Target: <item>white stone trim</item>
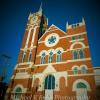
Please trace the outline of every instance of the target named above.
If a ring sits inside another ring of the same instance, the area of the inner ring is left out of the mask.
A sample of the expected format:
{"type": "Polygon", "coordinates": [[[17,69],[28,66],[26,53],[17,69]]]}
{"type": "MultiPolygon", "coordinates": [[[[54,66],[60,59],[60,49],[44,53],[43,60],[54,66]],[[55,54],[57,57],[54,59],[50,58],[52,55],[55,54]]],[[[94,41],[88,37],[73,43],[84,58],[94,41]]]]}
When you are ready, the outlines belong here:
{"type": "Polygon", "coordinates": [[[75,67],[76,68],[77,67],[79,71],[79,66],[78,65],[74,65],[72,68],[73,71],[75,67]]]}
{"type": "MultiPolygon", "coordinates": [[[[24,63],[18,63],[18,64],[17,63],[14,69],[21,69],[21,68],[18,68],[18,66],[20,66],[20,65],[30,65],[27,68],[31,68],[34,63],[33,62],[24,62],[24,63]]],[[[26,68],[26,67],[25,68],[26,68]]]]}
{"type": "Polygon", "coordinates": [[[48,55],[50,52],[54,52],[52,53],[55,54],[55,50],[53,49],[49,49],[48,51],[48,55]]]}
{"type": "MultiPolygon", "coordinates": [[[[85,32],[81,32],[83,33],[80,33],[72,35],[67,35],[67,34],[66,32],[65,36],[59,37],[59,39],[68,38],[74,36],[83,35],[88,33],[85,32]]],[[[46,42],[44,41],[38,41],[38,44],[46,42]]]]}
{"type": "MultiPolygon", "coordinates": [[[[53,65],[54,64],[60,64],[72,62],[78,62],[76,61],[80,62],[79,61],[91,60],[91,58],[83,58],[85,59],[80,59],[72,60],[68,60],[61,62],[49,63],[53,65]]],[[[49,64],[47,63],[45,64],[36,64],[33,66],[45,66],[49,64]]]]}
{"type": "MultiPolygon", "coordinates": [[[[55,26],[57,28],[56,31],[57,29],[63,32],[65,36],[66,34],[67,36],[67,33],[60,29],[56,26],[53,24],[45,31],[45,32],[42,36],[42,37],[40,37],[40,39],[38,41],[39,44],[41,41],[41,39],[45,34],[47,32],[52,32],[50,31],[48,30],[53,26],[55,26]]],[[[56,29],[52,30],[53,31],[56,29]]]]}
{"type": "Polygon", "coordinates": [[[30,75],[26,72],[19,72],[18,74],[17,72],[14,79],[23,79],[30,78],[30,75]]]}
{"type": "Polygon", "coordinates": [[[83,37],[82,39],[77,39],[69,41],[71,42],[77,42],[85,40],[84,39],[83,37]]]}
{"type": "MultiPolygon", "coordinates": [[[[72,50],[69,49],[65,50],[63,48],[59,47],[54,50],[54,55],[56,53],[57,49],[59,49],[64,53],[67,52],[75,50],[80,50],[80,48],[70,49],[72,50]],[[61,49],[62,49],[63,50],[61,50],[61,49]]],[[[86,47],[82,48],[81,49],[89,48],[89,46],[85,46],[86,47]]],[[[37,55],[35,56],[37,57],[41,55],[39,54],[37,55]]],[[[41,50],[40,54],[42,52],[41,50]]],[[[47,54],[48,54],[48,53],[47,52],[47,54]]]]}
{"type": "Polygon", "coordinates": [[[45,50],[42,50],[39,54],[40,57],[42,54],[42,53],[46,53],[47,56],[48,54],[49,53],[45,50]]]}
{"type": "Polygon", "coordinates": [[[85,44],[82,42],[75,42],[70,46],[70,50],[74,48],[73,47],[77,44],[83,45],[81,46],[84,48],[85,48],[85,44]]]}
{"type": "Polygon", "coordinates": [[[51,33],[53,34],[49,34],[45,39],[45,45],[48,47],[52,47],[56,45],[59,41],[59,35],[56,33],[51,33]],[[48,40],[51,36],[55,36],[56,38],[56,39],[55,43],[50,44],[49,45],[48,40]]]}
{"type": "Polygon", "coordinates": [[[65,71],[59,72],[55,72],[57,71],[53,72],[52,71],[48,73],[41,73],[33,74],[32,87],[35,85],[33,84],[35,79],[37,79],[38,77],[39,81],[39,85],[41,85],[41,87],[39,87],[38,91],[43,91],[44,89],[45,78],[49,75],[53,75],[55,78],[55,86],[57,83],[58,86],[56,88],[56,85],[54,91],[59,91],[60,90],[59,85],[59,79],[62,77],[66,78],[65,79],[65,85],[67,86],[68,85],[67,82],[67,77],[68,73],[65,71]]]}
{"type": "Polygon", "coordinates": [[[22,93],[26,93],[27,89],[28,88],[24,88],[22,84],[19,84],[15,86],[12,92],[13,93],[15,93],[16,90],[19,86],[22,90],[22,93]]]}
{"type": "Polygon", "coordinates": [[[26,48],[22,48],[19,50],[25,51],[38,47],[36,46],[32,46],[34,47],[26,48]]]}
{"type": "Polygon", "coordinates": [[[55,49],[55,53],[58,53],[56,52],[60,50],[62,52],[65,50],[61,47],[59,47],[55,49]]]}
{"type": "Polygon", "coordinates": [[[80,71],[82,67],[86,67],[84,68],[88,69],[87,66],[88,65],[83,64],[81,65],[80,66],[80,71]]]}
{"type": "Polygon", "coordinates": [[[32,36],[31,47],[33,47],[35,37],[36,33],[37,35],[36,30],[38,26],[37,26],[35,27],[34,28],[33,35],[32,36]]]}
{"type": "Polygon", "coordinates": [[[77,79],[73,84],[72,91],[76,91],[77,89],[77,87],[76,87],[79,82],[80,82],[84,83],[87,87],[87,90],[90,91],[91,91],[90,85],[89,84],[86,80],[82,79],[77,79]]]}
{"type": "MultiPolygon", "coordinates": [[[[94,76],[94,73],[89,73],[85,74],[74,74],[68,75],[68,77],[72,77],[83,76],[94,76]]],[[[68,69],[67,71],[69,71],[68,69]]]]}
{"type": "Polygon", "coordinates": [[[33,28],[30,28],[28,34],[27,32],[28,35],[25,46],[25,48],[27,48],[30,36],[32,29],[33,28]]]}

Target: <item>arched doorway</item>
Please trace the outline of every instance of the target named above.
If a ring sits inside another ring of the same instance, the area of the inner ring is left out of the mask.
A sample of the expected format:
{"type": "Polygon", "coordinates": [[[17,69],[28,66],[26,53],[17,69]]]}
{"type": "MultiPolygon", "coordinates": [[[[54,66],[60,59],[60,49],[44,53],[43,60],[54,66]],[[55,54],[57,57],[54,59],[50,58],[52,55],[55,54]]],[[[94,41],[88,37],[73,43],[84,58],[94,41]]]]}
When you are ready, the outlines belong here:
{"type": "Polygon", "coordinates": [[[77,97],[77,100],[88,100],[87,91],[87,87],[84,83],[80,82],[77,84],[77,89],[76,93],[77,97]]]}
{"type": "Polygon", "coordinates": [[[14,100],[21,100],[21,96],[22,90],[19,86],[17,89],[16,87],[15,93],[14,100]]]}
{"type": "Polygon", "coordinates": [[[45,79],[45,89],[54,89],[55,87],[55,77],[52,75],[48,75],[45,79]]]}
{"type": "Polygon", "coordinates": [[[45,79],[45,83],[44,87],[45,91],[45,100],[53,100],[53,91],[55,88],[55,77],[52,75],[48,75],[45,79]]]}

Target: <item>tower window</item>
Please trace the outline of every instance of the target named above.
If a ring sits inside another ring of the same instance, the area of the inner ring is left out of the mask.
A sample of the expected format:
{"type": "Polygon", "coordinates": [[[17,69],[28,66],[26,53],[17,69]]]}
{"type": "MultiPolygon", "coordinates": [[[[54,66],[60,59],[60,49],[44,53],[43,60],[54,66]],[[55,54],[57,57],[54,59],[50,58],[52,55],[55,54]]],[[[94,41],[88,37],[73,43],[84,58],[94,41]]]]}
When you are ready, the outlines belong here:
{"type": "Polygon", "coordinates": [[[76,66],[73,70],[74,75],[75,74],[78,74],[78,68],[76,66]]]}
{"type": "Polygon", "coordinates": [[[26,51],[25,50],[22,58],[22,62],[26,61],[25,60],[26,55],[26,51]]]}
{"type": "Polygon", "coordinates": [[[72,36],[72,40],[75,40],[75,36],[72,36]]]}
{"type": "Polygon", "coordinates": [[[61,61],[61,52],[60,49],[57,53],[57,60],[56,58],[57,62],[59,62],[61,61]]]}
{"type": "Polygon", "coordinates": [[[30,61],[32,56],[32,52],[31,50],[29,56],[28,61],[30,61]]]}
{"type": "Polygon", "coordinates": [[[53,60],[53,52],[50,52],[49,55],[48,61],[50,64],[53,60]]]}
{"type": "Polygon", "coordinates": [[[77,51],[73,51],[73,59],[78,59],[78,52],[77,51]]]}
{"type": "Polygon", "coordinates": [[[82,49],[80,50],[79,51],[79,55],[80,59],[84,58],[84,54],[82,49]]]}
{"type": "Polygon", "coordinates": [[[78,39],[81,39],[83,37],[80,35],[78,35],[78,39]]]}
{"type": "Polygon", "coordinates": [[[87,70],[85,66],[82,66],[81,68],[81,72],[82,74],[86,74],[87,72],[87,70]]]}
{"type": "Polygon", "coordinates": [[[41,64],[45,64],[45,58],[46,54],[44,53],[42,53],[41,58],[41,64]]]}

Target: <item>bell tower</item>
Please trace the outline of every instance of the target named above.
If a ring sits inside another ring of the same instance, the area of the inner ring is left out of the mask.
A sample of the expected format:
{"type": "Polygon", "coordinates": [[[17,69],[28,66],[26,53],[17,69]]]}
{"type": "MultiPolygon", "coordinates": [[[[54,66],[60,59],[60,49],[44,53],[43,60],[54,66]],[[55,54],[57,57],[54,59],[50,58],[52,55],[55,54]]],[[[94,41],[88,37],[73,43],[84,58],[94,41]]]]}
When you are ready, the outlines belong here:
{"type": "Polygon", "coordinates": [[[7,96],[9,100],[13,97],[14,98],[16,98],[16,95],[11,93],[15,93],[17,89],[17,88],[21,88],[23,90],[21,90],[24,94],[22,95],[24,95],[30,92],[31,94],[31,89],[32,79],[31,75],[32,71],[32,66],[34,66],[36,55],[38,44],[38,40],[40,36],[44,33],[48,26],[47,24],[47,20],[45,16],[43,15],[42,6],[43,5],[41,5],[38,11],[38,12],[31,14],[30,12],[28,19],[25,32],[22,43],[20,50],[20,52],[18,58],[18,62],[15,67],[14,70],[11,80],[9,87],[7,92],[12,94],[7,96]]]}
{"type": "Polygon", "coordinates": [[[35,62],[35,56],[37,45],[38,40],[46,30],[48,28],[47,21],[46,17],[43,15],[42,7],[41,5],[39,11],[33,14],[29,13],[31,14],[29,15],[27,24],[24,36],[22,43],[22,48],[21,46],[20,53],[18,59],[18,63],[25,62],[31,62],[29,61],[35,62]]]}

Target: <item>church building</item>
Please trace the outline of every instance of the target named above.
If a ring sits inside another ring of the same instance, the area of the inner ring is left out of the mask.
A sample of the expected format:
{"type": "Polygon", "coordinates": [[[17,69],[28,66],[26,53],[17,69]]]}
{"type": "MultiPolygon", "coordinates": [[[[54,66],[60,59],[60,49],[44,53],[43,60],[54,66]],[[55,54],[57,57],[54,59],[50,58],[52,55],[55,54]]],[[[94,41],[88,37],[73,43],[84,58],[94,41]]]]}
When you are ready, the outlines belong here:
{"type": "Polygon", "coordinates": [[[6,100],[96,100],[95,91],[96,93],[96,88],[95,83],[93,66],[92,66],[90,53],[87,35],[86,26],[85,20],[82,17],[82,21],[71,25],[67,22],[66,27],[66,32],[63,31],[53,24],[49,27],[48,26],[48,20],[44,14],[43,13],[42,8],[41,6],[38,12],[29,15],[26,27],[25,32],[20,50],[19,57],[18,55],[18,60],[14,68],[13,74],[11,78],[11,81],[6,93],[6,100]]]}

